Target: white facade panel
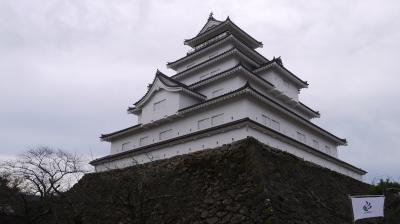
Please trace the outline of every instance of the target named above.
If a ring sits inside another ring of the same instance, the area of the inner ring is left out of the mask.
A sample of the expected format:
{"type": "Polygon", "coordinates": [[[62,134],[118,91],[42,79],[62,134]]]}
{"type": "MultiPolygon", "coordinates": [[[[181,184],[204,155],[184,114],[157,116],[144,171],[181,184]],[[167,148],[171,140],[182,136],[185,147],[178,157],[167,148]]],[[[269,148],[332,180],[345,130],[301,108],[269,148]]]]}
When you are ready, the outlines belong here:
{"type": "Polygon", "coordinates": [[[264,71],[259,74],[261,77],[270,82],[278,89],[286,95],[293,99],[297,101],[299,100],[299,89],[289,80],[276,72],[277,71],[271,70],[267,70],[269,71],[264,71]]]}
{"type": "Polygon", "coordinates": [[[245,83],[240,77],[236,76],[232,76],[232,77],[220,79],[213,82],[204,86],[198,88],[198,89],[195,90],[204,95],[209,99],[213,98],[238,89],[244,86],[245,83]]]}
{"type": "Polygon", "coordinates": [[[153,94],[151,98],[143,107],[141,115],[141,123],[146,123],[153,122],[160,119],[170,115],[174,114],[178,111],[179,107],[179,92],[171,92],[164,90],[160,90],[153,94]]]}
{"type": "Polygon", "coordinates": [[[178,80],[186,85],[190,85],[208,77],[211,76],[211,73],[216,73],[214,72],[219,71],[221,72],[229,69],[235,66],[239,63],[238,59],[231,56],[227,56],[227,57],[216,62],[218,64],[211,64],[204,67],[198,70],[192,74],[191,75],[187,75],[181,78],[178,80]]]}
{"type": "Polygon", "coordinates": [[[246,102],[242,100],[231,100],[229,104],[223,105],[218,105],[200,111],[194,112],[184,117],[179,117],[169,122],[161,124],[156,124],[152,127],[148,127],[148,128],[136,133],[133,133],[124,137],[122,137],[111,142],[111,154],[119,153],[123,143],[127,142],[138,143],[131,146],[136,146],[135,148],[139,147],[139,141],[140,137],[146,136],[150,137],[146,141],[146,145],[155,143],[159,142],[159,133],[164,130],[174,129],[171,138],[176,137],[194,132],[199,130],[199,121],[205,120],[201,124],[202,130],[204,125],[208,125],[203,128],[212,127],[211,120],[212,117],[217,115],[224,114],[224,122],[230,122],[235,120],[239,120],[246,117],[246,113],[244,103],[246,102]]]}
{"type": "Polygon", "coordinates": [[[188,142],[180,143],[154,150],[150,152],[132,156],[128,158],[120,159],[110,162],[104,163],[100,165],[96,166],[96,172],[106,171],[112,169],[118,169],[142,163],[168,158],[179,155],[186,154],[205,149],[221,146],[224,144],[228,144],[234,141],[244,139],[250,136],[267,145],[272,147],[292,154],[300,158],[337,172],[351,177],[361,181],[362,177],[361,175],[336,163],[317,156],[298,146],[294,146],[293,144],[287,143],[251,127],[244,127],[235,129],[197,139],[192,140],[188,142]]]}
{"type": "Polygon", "coordinates": [[[332,156],[337,157],[337,149],[336,145],[325,137],[321,135],[315,131],[307,127],[296,120],[271,107],[262,104],[254,100],[249,100],[247,106],[246,105],[248,117],[253,120],[263,123],[264,117],[265,115],[271,119],[271,128],[275,130],[277,126],[276,122],[274,127],[273,120],[279,123],[279,131],[283,134],[293,139],[297,139],[297,132],[301,132],[306,136],[306,140],[305,144],[313,147],[313,143],[312,139],[318,140],[320,145],[326,145],[330,147],[332,156]]]}
{"type": "Polygon", "coordinates": [[[108,171],[106,170],[122,168],[134,165],[138,163],[144,163],[160,159],[164,159],[179,155],[185,154],[193,152],[202,150],[208,148],[212,148],[220,146],[224,144],[228,144],[238,140],[243,139],[247,137],[246,129],[236,129],[223,133],[214,134],[209,136],[191,140],[190,142],[181,143],[168,146],[157,149],[150,152],[141,154],[127,158],[115,160],[116,161],[104,163],[95,167],[97,172],[108,171]]]}
{"type": "Polygon", "coordinates": [[[223,43],[225,44],[220,45],[216,48],[211,48],[213,49],[206,50],[202,53],[198,55],[196,55],[196,57],[192,59],[187,61],[178,67],[176,69],[177,74],[178,73],[183,71],[187,69],[203,62],[210,59],[211,58],[216,56],[233,48],[233,44],[228,42],[223,43]]]}

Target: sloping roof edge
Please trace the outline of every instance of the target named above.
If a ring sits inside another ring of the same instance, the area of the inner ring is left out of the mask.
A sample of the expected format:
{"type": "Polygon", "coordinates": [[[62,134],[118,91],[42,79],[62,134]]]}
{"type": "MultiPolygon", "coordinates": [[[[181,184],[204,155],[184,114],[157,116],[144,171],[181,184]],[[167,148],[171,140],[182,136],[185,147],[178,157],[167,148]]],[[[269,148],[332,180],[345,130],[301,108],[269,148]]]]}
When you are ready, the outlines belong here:
{"type": "MultiPolygon", "coordinates": [[[[167,76],[158,70],[157,70],[155,78],[154,78],[150,88],[148,90],[145,94],[141,99],[134,103],[135,106],[139,106],[141,104],[146,100],[146,96],[147,96],[152,93],[154,85],[154,83],[158,80],[159,80],[166,86],[174,88],[174,87],[178,87],[183,89],[195,96],[201,99],[207,99],[205,98],[207,97],[202,94],[197,92],[190,89],[184,84],[167,76]],[[175,83],[175,85],[171,85],[165,82],[163,79],[165,79],[173,83],[175,83]]],[[[135,108],[128,108],[128,111],[133,109],[135,108]]]]}
{"type": "Polygon", "coordinates": [[[285,67],[282,64],[280,58],[274,58],[274,59],[265,64],[254,70],[252,71],[256,73],[257,73],[269,68],[274,65],[276,65],[280,68],[284,70],[286,72],[301,84],[302,87],[304,88],[308,87],[309,84],[305,81],[301,79],[285,67]]]}
{"type": "Polygon", "coordinates": [[[236,29],[240,32],[243,33],[244,36],[246,36],[255,43],[257,43],[256,46],[257,47],[261,47],[263,46],[262,42],[258,41],[246,32],[243,30],[232,21],[230,20],[229,15],[226,20],[222,22],[218,25],[213,27],[206,31],[202,33],[200,33],[194,37],[189,39],[185,39],[184,42],[185,45],[188,45],[193,47],[191,43],[192,42],[197,39],[210,33],[219,28],[223,26],[232,26],[232,28],[236,29]]]}
{"type": "Polygon", "coordinates": [[[220,129],[241,124],[246,125],[251,125],[255,127],[263,129],[273,133],[278,136],[286,139],[300,145],[308,150],[313,151],[311,152],[320,156],[323,156],[336,163],[339,163],[346,166],[351,169],[363,175],[367,173],[366,171],[360,168],[354,166],[344,161],[322,152],[294,139],[261,124],[248,118],[244,118],[239,120],[238,120],[213,127],[184,135],[174,138],[163,141],[138,148],[127,151],[121,153],[105,156],[91,161],[90,164],[93,165],[100,164],[103,162],[112,161],[118,159],[123,158],[132,154],[139,153],[146,150],[159,146],[171,143],[180,140],[202,134],[211,132],[220,129]]]}

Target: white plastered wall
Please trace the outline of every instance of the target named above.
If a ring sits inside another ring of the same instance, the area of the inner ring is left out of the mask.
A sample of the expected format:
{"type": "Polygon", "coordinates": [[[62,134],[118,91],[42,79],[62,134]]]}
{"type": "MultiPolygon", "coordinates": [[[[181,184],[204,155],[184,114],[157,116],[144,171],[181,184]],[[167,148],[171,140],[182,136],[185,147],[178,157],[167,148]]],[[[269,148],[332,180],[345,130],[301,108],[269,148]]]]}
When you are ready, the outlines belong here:
{"type": "Polygon", "coordinates": [[[161,89],[152,95],[151,99],[143,106],[141,114],[141,122],[142,124],[151,122],[176,113],[177,110],[178,112],[179,106],[179,97],[180,93],[176,92],[172,92],[161,89]],[[165,100],[165,104],[164,102],[162,110],[154,110],[154,103],[155,103],[165,100]]]}
{"type": "Polygon", "coordinates": [[[146,144],[152,144],[166,139],[160,139],[160,132],[168,130],[172,130],[171,138],[180,136],[198,131],[198,121],[209,118],[210,125],[207,127],[211,127],[211,118],[216,115],[223,114],[223,123],[227,123],[247,117],[263,125],[263,114],[272,119],[279,122],[280,128],[279,132],[294,139],[297,139],[297,132],[303,133],[306,137],[306,144],[313,147],[313,140],[317,140],[319,145],[318,150],[325,152],[325,144],[329,147],[331,156],[337,157],[337,147],[330,139],[307,127],[303,124],[277,110],[272,107],[268,106],[252,97],[240,98],[231,99],[207,108],[188,114],[183,117],[178,117],[168,122],[161,124],[155,124],[154,126],[115,140],[111,144],[111,154],[118,153],[124,151],[122,145],[127,144],[130,146],[124,150],[128,150],[144,146],[139,144],[140,138],[148,137],[148,140],[146,144]]]}
{"type": "Polygon", "coordinates": [[[137,163],[143,163],[151,161],[173,157],[173,156],[185,154],[202,150],[207,148],[211,148],[220,146],[242,139],[246,137],[245,129],[234,129],[224,133],[218,133],[192,140],[188,142],[178,144],[164,147],[160,149],[157,149],[148,153],[138,155],[101,164],[95,166],[97,172],[107,171],[107,170],[126,167],[131,166],[137,163]]]}
{"type": "Polygon", "coordinates": [[[124,137],[119,138],[111,142],[111,154],[122,152],[122,144],[128,144],[129,146],[128,150],[140,147],[139,143],[141,138],[148,137],[148,141],[146,145],[156,143],[160,141],[159,136],[160,132],[172,129],[172,138],[195,132],[199,130],[198,125],[198,121],[209,118],[210,124],[208,127],[217,126],[211,124],[211,117],[218,115],[223,114],[223,123],[228,123],[235,120],[239,120],[247,116],[244,105],[245,101],[232,99],[222,105],[221,104],[207,108],[187,115],[183,117],[178,117],[166,123],[160,124],[156,124],[152,127],[147,128],[138,132],[130,134],[124,137]]]}
{"type": "Polygon", "coordinates": [[[178,73],[183,71],[187,69],[203,62],[207,60],[211,57],[213,57],[217,55],[227,51],[232,48],[233,48],[233,44],[228,42],[226,42],[218,46],[208,49],[201,53],[197,55],[195,59],[187,60],[187,62],[183,63],[178,68],[177,66],[176,72],[178,73]]]}
{"type": "Polygon", "coordinates": [[[250,99],[246,103],[247,114],[249,118],[259,123],[263,124],[263,114],[270,118],[275,120],[279,122],[280,126],[280,130],[279,132],[285,135],[297,140],[297,132],[304,134],[306,138],[305,144],[310,146],[314,148],[313,144],[313,140],[317,140],[319,145],[318,150],[326,153],[325,146],[328,146],[330,149],[330,155],[337,158],[337,147],[335,143],[334,143],[326,137],[314,130],[306,126],[300,122],[288,116],[276,109],[271,106],[266,105],[255,99],[248,98],[250,99]]]}
{"type": "Polygon", "coordinates": [[[284,93],[286,95],[292,98],[297,101],[299,100],[299,91],[297,87],[295,86],[293,82],[286,78],[283,78],[282,75],[277,74],[277,72],[271,69],[270,70],[261,72],[259,74],[261,77],[270,82],[278,89],[284,93]]]}
{"type": "Polygon", "coordinates": [[[249,126],[241,127],[242,128],[233,129],[223,132],[215,133],[185,142],[167,146],[148,152],[100,164],[95,166],[96,172],[101,172],[113,169],[118,169],[134,165],[162,159],[170,158],[174,156],[190,153],[208,148],[212,148],[220,146],[251,136],[263,143],[272,147],[292,154],[304,160],[309,161],[337,172],[351,177],[361,181],[362,177],[360,174],[355,172],[336,163],[323,158],[291,144],[278,139],[249,126]]]}
{"type": "Polygon", "coordinates": [[[198,70],[193,74],[189,75],[185,75],[184,77],[176,79],[179,81],[185,84],[185,85],[189,85],[195,83],[212,75],[211,72],[219,73],[229,69],[235,66],[239,63],[239,60],[231,56],[228,56],[212,64],[206,66],[198,70]]]}

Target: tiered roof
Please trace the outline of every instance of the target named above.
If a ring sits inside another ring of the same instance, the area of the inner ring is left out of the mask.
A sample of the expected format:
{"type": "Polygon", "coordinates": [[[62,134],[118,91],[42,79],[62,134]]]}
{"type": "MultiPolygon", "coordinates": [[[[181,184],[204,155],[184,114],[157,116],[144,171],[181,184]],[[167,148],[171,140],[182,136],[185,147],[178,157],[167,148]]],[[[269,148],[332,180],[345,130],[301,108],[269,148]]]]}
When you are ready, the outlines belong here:
{"type": "Polygon", "coordinates": [[[184,63],[194,59],[200,54],[206,51],[219,46],[224,43],[229,41],[234,43],[243,50],[241,51],[243,52],[247,52],[248,55],[252,57],[252,59],[256,61],[261,64],[265,64],[265,63],[269,62],[269,60],[259,53],[253,49],[251,48],[232,34],[231,33],[227,33],[227,34],[203,47],[192,52],[183,57],[172,62],[168,62],[167,65],[168,68],[175,69],[180,65],[184,63]]]}
{"type": "MultiPolygon", "coordinates": [[[[352,165],[330,155],[322,152],[294,139],[288,139],[285,135],[270,128],[260,124],[248,118],[243,119],[234,121],[220,125],[208,128],[195,133],[191,133],[184,135],[179,136],[174,138],[151,144],[147,145],[141,147],[116,154],[109,155],[92,161],[89,163],[92,165],[100,164],[105,161],[112,161],[138,154],[143,153],[158,147],[169,146],[173,144],[177,144],[179,142],[183,142],[198,138],[202,136],[208,136],[211,134],[222,132],[231,129],[248,126],[252,127],[264,132],[269,133],[275,136],[276,138],[291,142],[300,146],[302,149],[307,151],[312,154],[317,155],[335,163],[343,166],[349,169],[366,175],[366,171],[352,165]]],[[[121,134],[121,135],[126,134],[126,131],[139,131],[141,128],[136,125],[126,129],[113,133],[114,135],[121,134]]],[[[109,136],[102,135],[105,138],[109,136]]]]}
{"type": "Polygon", "coordinates": [[[192,38],[184,40],[184,44],[193,47],[195,47],[208,40],[223,33],[228,31],[236,36],[243,41],[247,43],[250,47],[254,49],[263,46],[262,42],[258,41],[252,37],[244,31],[231,21],[229,17],[224,21],[219,21],[214,19],[211,14],[206,24],[200,32],[199,34],[192,38]],[[216,24],[212,26],[209,26],[210,23],[216,24]]]}
{"type": "MultiPolygon", "coordinates": [[[[166,67],[175,68],[188,60],[195,59],[197,55],[208,49],[215,47],[226,41],[233,41],[243,48],[239,49],[234,47],[189,68],[174,75],[170,78],[157,70],[156,76],[146,94],[140,100],[135,103],[135,107],[129,107],[128,112],[134,113],[139,112],[142,104],[151,96],[154,91],[152,87],[157,80],[161,81],[167,88],[175,88],[174,91],[182,91],[193,96],[197,97],[203,101],[207,98],[194,90],[200,86],[206,84],[221,78],[227,77],[240,71],[251,79],[262,83],[266,88],[278,93],[277,95],[284,97],[284,94],[275,89],[274,85],[258,75],[262,72],[273,69],[279,72],[297,85],[298,88],[308,88],[308,83],[302,80],[284,67],[280,57],[269,60],[257,52],[250,46],[248,41],[238,40],[237,35],[245,35],[250,36],[238,27],[228,18],[224,21],[216,20],[211,13],[207,22],[196,37],[191,39],[201,38],[205,35],[212,36],[211,33],[215,36],[228,31],[226,35],[217,40],[190,54],[173,62],[168,63],[166,67]],[[238,55],[242,60],[251,64],[253,68],[250,68],[240,63],[234,67],[187,86],[176,80],[182,77],[190,74],[210,64],[216,63],[220,60],[231,55],[238,55]],[[229,29],[233,29],[235,27],[233,34],[229,29]]],[[[292,102],[290,106],[298,109],[313,117],[320,117],[319,112],[312,109],[300,102],[295,101],[285,97],[292,102]]],[[[255,40],[253,37],[249,39],[255,40]]]]}
{"type": "MultiPolygon", "coordinates": [[[[253,80],[261,84],[265,88],[277,93],[283,95],[276,89],[274,85],[257,74],[270,69],[275,69],[297,84],[301,88],[307,87],[308,83],[302,80],[284,67],[280,57],[269,60],[265,58],[253,49],[249,48],[252,52],[260,56],[258,61],[253,60],[254,57],[248,55],[249,52],[245,53],[236,48],[232,48],[186,70],[169,77],[158,70],[153,81],[149,86],[148,90],[144,96],[134,104],[134,107],[129,107],[127,112],[134,113],[139,113],[142,107],[160,87],[170,91],[178,91],[187,94],[200,100],[200,103],[182,109],[178,111],[179,114],[186,113],[192,110],[217,101],[225,97],[231,97],[243,92],[250,93],[260,99],[266,100],[274,105],[279,109],[282,109],[308,125],[328,135],[339,144],[346,144],[346,140],[339,138],[315,125],[292,110],[298,109],[313,117],[319,117],[319,112],[312,109],[300,102],[292,102],[289,109],[288,105],[284,105],[272,98],[263,94],[251,87],[249,83],[239,89],[215,98],[210,99],[196,91],[197,88],[219,79],[229,77],[232,75],[243,74],[248,76],[249,80],[253,80]],[[205,79],[192,84],[188,86],[175,79],[187,74],[189,74],[206,65],[217,61],[232,54],[237,54],[257,67],[256,69],[252,69],[240,63],[232,68],[213,75],[205,79]],[[266,63],[259,63],[262,61],[266,63]]],[[[209,19],[200,32],[195,38],[213,32],[217,29],[222,29],[222,24],[234,25],[228,17],[226,21],[218,21],[211,14],[209,19]]],[[[139,124],[135,126],[116,132],[104,135],[100,138],[104,140],[109,140],[119,134],[136,130],[143,126],[139,124]]],[[[234,34],[228,34],[227,36],[204,48],[208,48],[230,38],[233,40],[238,41],[234,34]]],[[[169,63],[170,66],[194,56],[205,49],[199,51],[173,62],[169,63]]]]}

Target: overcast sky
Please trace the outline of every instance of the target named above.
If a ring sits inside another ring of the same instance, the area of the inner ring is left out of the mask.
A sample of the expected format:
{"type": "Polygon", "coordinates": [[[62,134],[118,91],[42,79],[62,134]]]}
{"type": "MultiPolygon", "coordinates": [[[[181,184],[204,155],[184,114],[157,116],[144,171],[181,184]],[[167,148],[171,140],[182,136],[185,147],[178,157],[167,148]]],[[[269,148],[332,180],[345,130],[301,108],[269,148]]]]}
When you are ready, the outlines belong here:
{"type": "Polygon", "coordinates": [[[396,1],[298,1],[250,1],[203,1],[194,0],[190,1],[58,0],[0,0],[0,157],[7,158],[18,154],[30,147],[45,145],[60,148],[94,158],[106,155],[109,149],[109,143],[99,141],[99,134],[115,131],[136,124],[136,117],[126,114],[126,108],[145,94],[147,84],[151,82],[157,68],[170,76],[174,72],[166,68],[165,64],[183,56],[188,49],[182,41],[197,34],[206,21],[211,10],[215,17],[222,20],[229,16],[238,25],[258,40],[264,42],[264,48],[257,50],[268,58],[281,55],[286,67],[304,80],[310,83],[309,88],[301,91],[300,99],[306,104],[320,112],[322,116],[315,123],[343,138],[347,138],[349,145],[338,149],[340,158],[369,172],[365,179],[370,182],[376,178],[389,176],[396,180],[400,180],[400,61],[400,4],[396,1]]]}

